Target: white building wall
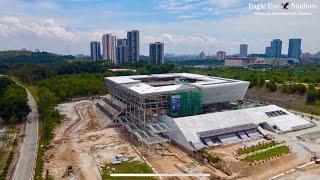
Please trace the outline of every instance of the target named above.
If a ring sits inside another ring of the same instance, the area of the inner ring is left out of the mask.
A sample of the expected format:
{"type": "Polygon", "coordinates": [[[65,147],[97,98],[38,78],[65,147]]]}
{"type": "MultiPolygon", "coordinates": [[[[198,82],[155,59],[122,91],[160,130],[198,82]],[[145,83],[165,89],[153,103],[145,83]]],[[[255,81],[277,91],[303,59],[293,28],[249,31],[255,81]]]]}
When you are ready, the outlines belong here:
{"type": "Polygon", "coordinates": [[[186,138],[186,136],[182,133],[180,129],[177,125],[173,120],[174,119],[168,116],[161,116],[157,118],[161,121],[169,124],[169,126],[175,129],[177,129],[176,130],[168,132],[162,133],[165,135],[169,137],[170,139],[171,140],[180,145],[191,151],[195,150],[192,147],[186,138]]]}
{"type": "Polygon", "coordinates": [[[225,62],[225,66],[238,67],[242,67],[243,65],[242,60],[232,60],[226,59],[225,62]]]}
{"type": "Polygon", "coordinates": [[[231,84],[221,84],[220,86],[214,85],[199,86],[203,93],[204,93],[203,102],[205,104],[217,103],[221,102],[225,102],[243,99],[250,84],[250,82],[248,82],[242,81],[244,82],[240,82],[231,84]]]}

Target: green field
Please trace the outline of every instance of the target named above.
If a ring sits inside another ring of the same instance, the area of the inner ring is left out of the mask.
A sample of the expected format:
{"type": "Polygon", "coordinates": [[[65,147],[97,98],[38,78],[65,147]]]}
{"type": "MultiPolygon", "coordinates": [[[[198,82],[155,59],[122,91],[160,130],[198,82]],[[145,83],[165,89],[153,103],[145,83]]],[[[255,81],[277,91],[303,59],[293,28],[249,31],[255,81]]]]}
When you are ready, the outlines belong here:
{"type": "Polygon", "coordinates": [[[271,157],[274,157],[281,154],[285,153],[285,154],[289,153],[290,150],[289,150],[288,146],[283,145],[285,146],[281,146],[265,151],[266,152],[261,152],[256,154],[250,155],[244,158],[246,159],[243,159],[247,162],[253,162],[267,159],[271,157]]]}
{"type": "Polygon", "coordinates": [[[237,150],[237,154],[239,155],[248,154],[259,150],[268,148],[276,145],[280,143],[273,141],[269,142],[264,143],[251,146],[247,148],[240,148],[237,150]]]}
{"type": "Polygon", "coordinates": [[[149,173],[153,173],[152,169],[146,164],[140,161],[135,161],[137,160],[133,161],[127,161],[122,164],[115,165],[111,164],[107,164],[103,169],[103,173],[102,176],[104,180],[119,179],[131,179],[152,180],[156,179],[152,177],[125,177],[121,178],[117,177],[110,177],[110,174],[113,173],[139,173],[144,174],[149,173]],[[114,169],[114,170],[111,169],[115,168],[114,169]]]}

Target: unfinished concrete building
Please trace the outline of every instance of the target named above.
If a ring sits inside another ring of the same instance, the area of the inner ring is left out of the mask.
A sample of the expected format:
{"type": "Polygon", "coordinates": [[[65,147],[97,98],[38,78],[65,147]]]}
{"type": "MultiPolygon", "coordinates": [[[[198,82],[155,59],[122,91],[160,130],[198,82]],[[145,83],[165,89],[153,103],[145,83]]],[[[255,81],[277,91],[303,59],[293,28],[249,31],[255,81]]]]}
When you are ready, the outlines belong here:
{"type": "Polygon", "coordinates": [[[246,109],[236,110],[231,110],[232,102],[238,101],[243,99],[250,83],[249,82],[223,78],[187,73],[172,73],[168,74],[141,75],[129,76],[105,77],[105,82],[110,95],[103,99],[111,108],[105,108],[97,103],[97,106],[115,122],[121,124],[127,132],[130,132],[131,136],[148,145],[162,143],[172,140],[178,144],[191,151],[199,150],[207,146],[212,146],[216,144],[229,144],[257,137],[261,135],[258,129],[260,127],[270,130],[288,131],[313,126],[310,123],[296,116],[277,106],[271,106],[251,107],[246,109]],[[260,117],[259,120],[253,116],[260,117]]]}

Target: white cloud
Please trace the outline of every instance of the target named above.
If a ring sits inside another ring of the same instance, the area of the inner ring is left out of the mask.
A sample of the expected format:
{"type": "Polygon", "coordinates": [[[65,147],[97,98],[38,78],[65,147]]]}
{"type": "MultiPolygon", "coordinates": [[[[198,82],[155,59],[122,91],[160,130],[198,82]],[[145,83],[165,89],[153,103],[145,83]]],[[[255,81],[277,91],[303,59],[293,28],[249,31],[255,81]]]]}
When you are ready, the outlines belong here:
{"type": "Polygon", "coordinates": [[[38,2],[39,7],[41,8],[50,9],[54,9],[59,7],[59,5],[57,3],[49,1],[42,1],[38,2]]]}
{"type": "Polygon", "coordinates": [[[64,28],[60,26],[52,19],[48,19],[43,22],[44,23],[28,22],[22,21],[15,17],[9,17],[7,16],[0,19],[0,24],[2,28],[2,29],[6,29],[6,32],[7,36],[18,35],[24,34],[33,35],[37,36],[41,38],[51,37],[55,37],[60,39],[63,40],[72,40],[75,36],[72,32],[68,31],[64,28]]]}

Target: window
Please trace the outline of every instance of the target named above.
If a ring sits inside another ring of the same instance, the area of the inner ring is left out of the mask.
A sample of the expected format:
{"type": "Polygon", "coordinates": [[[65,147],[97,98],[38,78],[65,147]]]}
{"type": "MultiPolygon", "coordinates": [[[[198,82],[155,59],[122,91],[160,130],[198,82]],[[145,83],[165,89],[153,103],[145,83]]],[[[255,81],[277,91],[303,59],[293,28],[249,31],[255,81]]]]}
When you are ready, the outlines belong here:
{"type": "Polygon", "coordinates": [[[279,111],[275,111],[265,112],[266,115],[271,118],[271,117],[275,117],[285,115],[289,115],[287,113],[281,110],[277,110],[279,111]]]}

